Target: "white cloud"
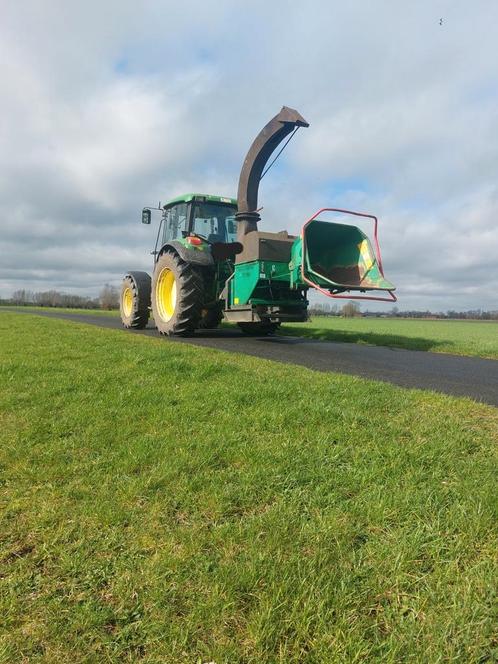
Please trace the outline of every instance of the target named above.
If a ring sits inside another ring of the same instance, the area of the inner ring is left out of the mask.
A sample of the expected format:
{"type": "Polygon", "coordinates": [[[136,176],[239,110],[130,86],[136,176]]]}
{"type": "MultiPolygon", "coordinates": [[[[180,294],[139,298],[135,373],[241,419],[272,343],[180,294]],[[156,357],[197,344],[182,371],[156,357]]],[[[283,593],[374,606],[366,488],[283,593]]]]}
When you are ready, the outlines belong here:
{"type": "Polygon", "coordinates": [[[68,3],[56,0],[12,4],[3,11],[0,38],[2,69],[0,145],[0,296],[18,287],[97,290],[104,281],[118,282],[124,270],[149,266],[154,231],[138,224],[140,207],[191,190],[234,195],[244,154],[257,131],[284,103],[299,109],[312,126],[299,132],[280,162],[261,184],[264,228],[297,230],[303,220],[323,204],[364,209],[379,214],[386,274],[399,286],[400,308],[433,306],[439,308],[497,307],[498,280],[493,269],[498,227],[498,149],[495,138],[498,115],[496,76],[498,61],[494,31],[498,17],[498,4],[485,0],[462,4],[439,0],[407,4],[392,1],[343,3],[318,0],[304,5],[286,2],[160,2],[68,3]]]}

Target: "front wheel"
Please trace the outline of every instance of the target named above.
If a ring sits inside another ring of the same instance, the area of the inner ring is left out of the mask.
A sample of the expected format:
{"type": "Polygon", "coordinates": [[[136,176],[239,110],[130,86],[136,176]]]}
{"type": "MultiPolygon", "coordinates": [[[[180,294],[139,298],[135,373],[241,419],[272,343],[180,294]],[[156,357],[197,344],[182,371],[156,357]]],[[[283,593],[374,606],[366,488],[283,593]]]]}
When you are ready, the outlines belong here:
{"type": "Polygon", "coordinates": [[[197,267],[182,260],[176,253],[166,252],[159,257],[156,263],[152,281],[152,311],[156,326],[161,334],[171,336],[175,335],[186,336],[193,333],[198,326],[201,317],[204,294],[204,285],[202,275],[197,267]]]}
{"type": "Polygon", "coordinates": [[[151,278],[146,272],[135,271],[127,274],[123,280],[120,295],[120,313],[122,324],[126,328],[142,329],[146,327],[149,319],[151,298],[151,278]]]}

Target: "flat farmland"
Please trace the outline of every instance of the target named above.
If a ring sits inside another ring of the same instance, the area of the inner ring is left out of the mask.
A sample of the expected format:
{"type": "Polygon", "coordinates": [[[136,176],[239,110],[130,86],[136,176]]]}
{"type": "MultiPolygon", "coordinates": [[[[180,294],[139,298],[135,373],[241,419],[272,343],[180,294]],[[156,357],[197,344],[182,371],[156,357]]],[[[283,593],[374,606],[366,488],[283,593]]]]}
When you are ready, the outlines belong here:
{"type": "Polygon", "coordinates": [[[320,373],[297,366],[44,317],[3,313],[0,319],[0,616],[0,660],[54,662],[400,662],[485,662],[496,658],[496,449],[498,421],[497,409],[471,401],[343,375],[320,373]]]}
{"type": "Polygon", "coordinates": [[[286,324],[281,330],[287,334],[322,340],[376,345],[434,352],[438,352],[498,359],[498,322],[494,321],[413,319],[359,317],[355,318],[327,317],[314,317],[310,322],[303,324],[286,324]]]}

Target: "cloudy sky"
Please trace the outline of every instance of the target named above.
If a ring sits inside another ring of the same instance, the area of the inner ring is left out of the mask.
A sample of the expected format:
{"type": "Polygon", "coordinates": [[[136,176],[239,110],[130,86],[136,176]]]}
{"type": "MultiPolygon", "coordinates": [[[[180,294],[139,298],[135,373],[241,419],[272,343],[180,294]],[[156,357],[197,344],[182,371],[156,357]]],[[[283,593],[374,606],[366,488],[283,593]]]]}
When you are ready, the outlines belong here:
{"type": "Polygon", "coordinates": [[[262,229],[295,231],[319,207],[327,205],[377,213],[386,274],[398,286],[399,308],[498,308],[498,2],[494,0],[354,0],[264,1],[222,0],[108,0],[77,2],[62,0],[2,0],[0,12],[0,297],[22,288],[96,294],[106,281],[118,285],[125,270],[149,268],[156,227],[140,225],[140,208],[191,190],[235,196],[241,163],[255,134],[284,104],[298,109],[311,125],[299,133],[261,185],[262,229]]]}

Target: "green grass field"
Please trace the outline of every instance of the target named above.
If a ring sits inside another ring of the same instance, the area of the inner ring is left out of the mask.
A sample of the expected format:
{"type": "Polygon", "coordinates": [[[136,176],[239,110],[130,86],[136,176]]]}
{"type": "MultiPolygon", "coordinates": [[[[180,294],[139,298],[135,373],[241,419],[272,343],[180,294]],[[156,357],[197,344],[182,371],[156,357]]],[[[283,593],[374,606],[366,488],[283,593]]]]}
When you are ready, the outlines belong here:
{"type": "Polygon", "coordinates": [[[212,662],[220,663],[496,662],[496,444],[498,437],[498,410],[474,402],[230,354],[47,318],[1,313],[0,318],[0,662],[212,662]]]}
{"type": "Polygon", "coordinates": [[[316,317],[310,322],[302,324],[285,325],[285,333],[323,340],[367,344],[426,351],[468,355],[498,359],[498,322],[490,321],[425,320],[415,319],[393,319],[322,317],[316,317]]]}

